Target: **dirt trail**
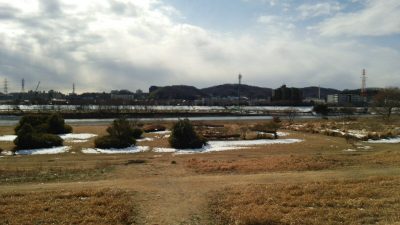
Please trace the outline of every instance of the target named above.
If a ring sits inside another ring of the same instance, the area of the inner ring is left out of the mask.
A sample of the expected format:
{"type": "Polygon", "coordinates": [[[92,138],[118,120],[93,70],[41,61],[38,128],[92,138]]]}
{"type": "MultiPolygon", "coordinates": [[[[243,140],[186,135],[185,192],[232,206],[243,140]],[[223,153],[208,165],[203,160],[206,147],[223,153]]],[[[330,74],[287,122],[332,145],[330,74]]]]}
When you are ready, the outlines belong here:
{"type": "Polygon", "coordinates": [[[117,188],[137,192],[140,213],[139,220],[140,224],[148,224],[152,225],[157,224],[169,225],[182,224],[208,224],[209,220],[207,217],[207,207],[208,195],[210,191],[219,190],[227,186],[236,185],[276,183],[285,182],[303,182],[328,179],[360,179],[372,176],[376,176],[392,174],[396,175],[400,174],[400,168],[377,168],[369,169],[355,168],[343,170],[296,172],[270,173],[246,175],[204,175],[192,174],[180,166],[164,165],[145,165],[141,166],[129,166],[118,168],[115,172],[115,177],[102,181],[84,182],[51,183],[39,184],[31,184],[9,185],[2,186],[0,192],[7,192],[14,191],[21,192],[59,190],[65,190],[117,188]]]}

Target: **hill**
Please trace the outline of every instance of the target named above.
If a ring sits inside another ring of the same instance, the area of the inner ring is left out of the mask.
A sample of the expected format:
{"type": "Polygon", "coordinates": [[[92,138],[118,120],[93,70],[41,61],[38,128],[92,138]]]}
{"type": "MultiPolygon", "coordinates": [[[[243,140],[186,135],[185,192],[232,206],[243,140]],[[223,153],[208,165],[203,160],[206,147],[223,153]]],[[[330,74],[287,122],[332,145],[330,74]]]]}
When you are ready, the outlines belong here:
{"type": "Polygon", "coordinates": [[[195,87],[191,86],[183,85],[174,85],[172,86],[159,87],[153,86],[150,89],[150,98],[157,99],[164,99],[162,100],[168,99],[189,100],[193,100],[198,99],[203,97],[207,97],[207,95],[200,90],[195,87]]]}
{"type": "MultiPolygon", "coordinates": [[[[238,96],[238,84],[222,84],[224,85],[220,85],[201,89],[201,91],[210,96],[217,97],[221,97],[238,96]]],[[[270,88],[265,88],[254,86],[253,86],[242,84],[240,87],[240,95],[245,97],[252,98],[267,98],[272,96],[272,89],[270,88]]]]}

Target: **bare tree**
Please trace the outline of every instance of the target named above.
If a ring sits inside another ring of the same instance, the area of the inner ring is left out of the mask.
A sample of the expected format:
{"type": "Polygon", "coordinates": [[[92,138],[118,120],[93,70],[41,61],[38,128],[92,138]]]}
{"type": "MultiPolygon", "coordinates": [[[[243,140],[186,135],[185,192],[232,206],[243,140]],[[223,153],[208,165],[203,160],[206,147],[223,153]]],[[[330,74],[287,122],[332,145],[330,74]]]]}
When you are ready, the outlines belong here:
{"type": "Polygon", "coordinates": [[[298,115],[298,112],[296,108],[292,107],[287,110],[286,111],[287,117],[290,124],[293,124],[294,121],[298,115]]]}
{"type": "Polygon", "coordinates": [[[386,119],[389,120],[391,116],[395,110],[400,108],[400,89],[398,88],[386,88],[382,90],[374,97],[373,103],[373,107],[376,112],[381,115],[386,119]]]}

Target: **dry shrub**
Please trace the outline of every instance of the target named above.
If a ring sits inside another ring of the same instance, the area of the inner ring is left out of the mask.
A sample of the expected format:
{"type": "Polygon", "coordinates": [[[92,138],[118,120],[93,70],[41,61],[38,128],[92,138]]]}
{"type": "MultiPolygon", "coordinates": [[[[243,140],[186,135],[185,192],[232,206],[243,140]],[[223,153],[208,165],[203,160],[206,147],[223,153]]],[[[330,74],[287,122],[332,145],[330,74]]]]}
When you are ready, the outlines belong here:
{"type": "Polygon", "coordinates": [[[313,183],[291,184],[253,185],[230,187],[222,190],[213,194],[210,199],[210,207],[211,217],[215,219],[215,224],[227,225],[230,224],[245,225],[262,224],[310,224],[390,224],[400,221],[400,193],[397,188],[400,184],[400,177],[393,178],[373,178],[361,180],[335,181],[326,181],[313,183]]]}
{"type": "Polygon", "coordinates": [[[132,194],[116,190],[108,190],[94,191],[91,190],[87,191],[60,192],[28,193],[23,194],[15,193],[0,194],[0,218],[1,224],[13,225],[36,224],[116,224],[124,225],[129,224],[135,224],[135,218],[137,214],[134,203],[132,194]]]}

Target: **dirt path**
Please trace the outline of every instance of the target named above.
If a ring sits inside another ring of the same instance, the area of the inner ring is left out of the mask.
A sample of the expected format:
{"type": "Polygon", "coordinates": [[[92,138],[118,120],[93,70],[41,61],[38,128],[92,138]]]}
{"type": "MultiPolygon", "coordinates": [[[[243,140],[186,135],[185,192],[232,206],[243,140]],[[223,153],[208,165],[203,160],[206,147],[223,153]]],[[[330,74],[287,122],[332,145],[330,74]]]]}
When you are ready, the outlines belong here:
{"type": "Polygon", "coordinates": [[[78,182],[31,184],[9,185],[1,186],[0,192],[13,192],[63,190],[96,189],[115,188],[138,192],[138,204],[140,207],[140,214],[139,218],[140,224],[148,224],[152,225],[157,224],[191,224],[195,225],[200,224],[208,224],[209,220],[207,217],[207,206],[208,196],[211,191],[220,190],[226,186],[237,185],[298,182],[308,182],[317,180],[336,179],[360,179],[372,176],[379,176],[396,175],[400,174],[400,168],[372,168],[367,169],[357,168],[348,168],[345,170],[340,170],[296,172],[272,173],[245,175],[205,175],[191,174],[186,171],[180,166],[175,167],[167,165],[146,165],[142,166],[133,166],[121,167],[115,171],[115,177],[105,180],[89,182],[78,182]]]}

